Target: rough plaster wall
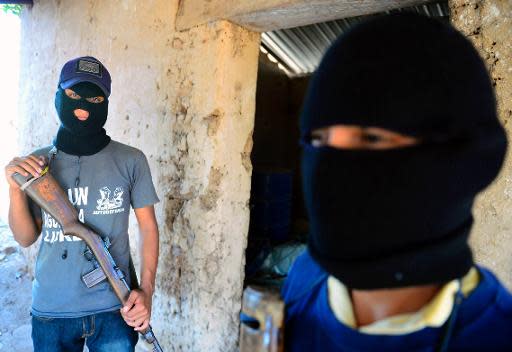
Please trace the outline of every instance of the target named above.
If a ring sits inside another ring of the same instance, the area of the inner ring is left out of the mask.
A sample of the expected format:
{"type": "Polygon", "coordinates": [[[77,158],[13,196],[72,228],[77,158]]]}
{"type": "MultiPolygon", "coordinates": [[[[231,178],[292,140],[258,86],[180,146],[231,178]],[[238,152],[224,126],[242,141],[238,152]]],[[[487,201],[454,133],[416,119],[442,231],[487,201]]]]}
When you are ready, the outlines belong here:
{"type": "MultiPolygon", "coordinates": [[[[235,351],[237,345],[244,262],[249,213],[248,206],[251,170],[250,155],[252,141],[259,35],[225,22],[201,26],[188,31],[176,32],[173,25],[178,1],[155,0],[149,1],[76,1],[40,0],[22,14],[22,59],[20,111],[20,145],[25,153],[50,142],[57,128],[53,104],[54,93],[60,68],[67,59],[81,55],[93,55],[103,61],[114,78],[106,131],[115,139],[142,149],[147,155],[161,201],[156,207],[161,243],[152,325],[166,351],[235,351]]],[[[131,234],[137,232],[132,216],[131,234]]]]}
{"type": "MultiPolygon", "coordinates": [[[[512,119],[512,2],[501,0],[449,0],[452,23],[472,41],[486,62],[495,87],[500,118],[506,129],[510,141],[512,134],[512,127],[510,123],[512,119]]],[[[496,182],[479,197],[474,211],[476,220],[471,241],[477,260],[493,269],[508,286],[512,289],[512,162],[509,149],[508,156],[503,169],[496,182]]]]}

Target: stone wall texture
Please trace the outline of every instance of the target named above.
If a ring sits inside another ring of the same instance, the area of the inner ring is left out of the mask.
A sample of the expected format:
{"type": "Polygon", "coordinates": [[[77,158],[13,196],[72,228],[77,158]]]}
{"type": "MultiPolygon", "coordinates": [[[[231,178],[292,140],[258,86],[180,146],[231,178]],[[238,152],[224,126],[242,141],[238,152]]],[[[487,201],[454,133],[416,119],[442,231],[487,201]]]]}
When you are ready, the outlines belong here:
{"type": "MultiPolygon", "coordinates": [[[[248,202],[250,189],[252,136],[259,43],[259,35],[223,21],[196,27],[188,31],[176,32],[174,23],[179,0],[62,1],[58,0],[37,0],[22,13],[22,41],[20,89],[20,143],[23,154],[50,143],[58,127],[53,101],[60,68],[68,59],[83,55],[94,55],[108,67],[113,79],[106,130],[113,139],[142,149],[148,157],[160,200],[156,208],[161,244],[152,324],[165,351],[233,351],[237,349],[240,307],[249,216],[248,202]]],[[[136,244],[138,232],[133,215],[131,221],[132,245],[136,244]]]]}
{"type": "MultiPolygon", "coordinates": [[[[449,0],[452,24],[468,37],[479,51],[486,63],[495,88],[500,118],[506,129],[509,139],[512,141],[512,1],[504,0],[449,0]]],[[[508,156],[502,171],[495,183],[478,198],[475,209],[475,224],[471,240],[477,261],[493,269],[508,286],[512,289],[512,161],[509,149],[508,156]]]]}

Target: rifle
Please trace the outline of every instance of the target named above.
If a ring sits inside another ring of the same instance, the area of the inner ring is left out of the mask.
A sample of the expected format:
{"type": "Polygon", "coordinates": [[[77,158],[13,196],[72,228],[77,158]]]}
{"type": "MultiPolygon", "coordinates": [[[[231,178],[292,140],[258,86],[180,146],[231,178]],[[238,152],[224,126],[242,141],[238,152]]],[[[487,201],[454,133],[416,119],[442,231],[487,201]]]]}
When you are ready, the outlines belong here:
{"type": "MultiPolygon", "coordinates": [[[[84,224],[79,221],[77,211],[71,203],[63,190],[52,175],[48,171],[47,165],[39,177],[34,177],[30,175],[26,177],[18,173],[14,173],[12,177],[24,192],[37,204],[48,213],[60,224],[65,235],[72,235],[81,238],[86,244],[96,259],[104,275],[108,280],[114,292],[124,306],[127,300],[131,290],[126,281],[124,275],[111,256],[106,244],[102,238],[84,224]]],[[[146,330],[141,332],[143,338],[147,343],[152,344],[152,352],[163,352],[153,332],[151,325],[146,330]]]]}
{"type": "Polygon", "coordinates": [[[241,317],[240,342],[240,352],[284,352],[283,328],[284,314],[284,304],[278,292],[263,287],[253,286],[249,286],[244,290],[243,297],[241,317]]]}

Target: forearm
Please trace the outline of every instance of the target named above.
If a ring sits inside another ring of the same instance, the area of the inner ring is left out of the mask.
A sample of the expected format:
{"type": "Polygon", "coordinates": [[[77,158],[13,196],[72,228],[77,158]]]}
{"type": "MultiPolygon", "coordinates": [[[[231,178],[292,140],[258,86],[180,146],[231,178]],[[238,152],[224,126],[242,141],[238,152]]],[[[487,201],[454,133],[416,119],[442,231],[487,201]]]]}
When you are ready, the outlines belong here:
{"type": "Polygon", "coordinates": [[[128,325],[134,327],[136,331],[144,331],[149,325],[151,314],[152,298],[154,291],[159,249],[158,227],[157,225],[153,206],[146,206],[146,207],[134,209],[140,230],[139,249],[141,261],[141,269],[140,278],[141,276],[140,290],[132,290],[121,311],[122,316],[128,325]]]}
{"type": "Polygon", "coordinates": [[[150,295],[152,295],[154,291],[159,251],[159,234],[153,205],[141,208],[135,209],[135,215],[136,215],[140,231],[139,248],[139,252],[141,260],[140,284],[140,288],[150,295]]]}
{"type": "Polygon", "coordinates": [[[8,218],[9,224],[15,240],[23,247],[28,247],[36,241],[39,234],[39,230],[30,211],[27,197],[23,191],[10,187],[9,194],[10,201],[8,218]]]}
{"type": "Polygon", "coordinates": [[[141,276],[140,288],[151,295],[152,295],[154,291],[156,274],[158,261],[159,246],[158,229],[156,229],[143,231],[141,228],[141,238],[139,252],[140,250],[141,262],[141,267],[140,278],[141,276]]]}

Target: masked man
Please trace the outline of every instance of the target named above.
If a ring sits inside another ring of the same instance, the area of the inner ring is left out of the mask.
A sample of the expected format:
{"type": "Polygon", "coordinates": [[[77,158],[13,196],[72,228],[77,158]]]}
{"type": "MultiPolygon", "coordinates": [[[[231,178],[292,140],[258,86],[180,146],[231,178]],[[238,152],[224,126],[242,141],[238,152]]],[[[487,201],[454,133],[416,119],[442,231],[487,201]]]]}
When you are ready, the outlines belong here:
{"type": "Polygon", "coordinates": [[[429,18],[411,14],[379,17],[356,27],[338,39],[326,54],[311,82],[301,118],[301,129],[304,146],[302,164],[304,194],[311,227],[308,249],[294,264],[282,292],[287,306],[286,343],[288,351],[512,351],[512,296],[489,270],[474,264],[468,240],[473,221],[472,208],[475,196],[493,181],[501,167],[507,144],[504,131],[498,120],[492,87],[485,66],[471,43],[450,26],[429,18]]]}
{"type": "Polygon", "coordinates": [[[145,155],[139,150],[112,140],[103,127],[107,119],[111,82],[110,74],[102,63],[93,57],[80,57],[66,63],[62,69],[55,98],[55,105],[61,124],[52,146],[41,149],[26,157],[15,158],[6,166],[5,171],[10,190],[9,223],[17,243],[27,248],[41,236],[41,244],[36,264],[33,285],[32,324],[32,337],[35,351],[82,351],[85,342],[90,351],[133,351],[138,338],[137,331],[143,330],[149,325],[158,254],[158,231],[153,205],[158,201],[145,155]],[[96,268],[84,242],[77,237],[64,235],[59,224],[49,215],[31,203],[11,177],[13,173],[38,176],[47,162],[51,172],[78,211],[80,220],[90,226],[110,244],[109,250],[117,264],[125,274],[131,286],[135,286],[137,282],[130,282],[130,252],[128,232],[128,222],[130,206],[134,208],[140,230],[141,278],[140,288],[132,291],[126,304],[123,308],[106,280],[88,289],[81,277],[96,268]]]}

